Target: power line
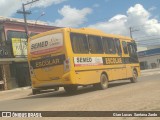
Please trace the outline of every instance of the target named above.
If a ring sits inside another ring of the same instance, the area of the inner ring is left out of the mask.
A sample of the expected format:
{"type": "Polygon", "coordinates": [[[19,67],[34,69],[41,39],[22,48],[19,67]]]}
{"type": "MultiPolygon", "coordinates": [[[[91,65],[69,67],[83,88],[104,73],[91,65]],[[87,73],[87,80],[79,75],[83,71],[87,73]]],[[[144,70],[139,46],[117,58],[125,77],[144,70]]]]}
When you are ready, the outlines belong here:
{"type": "Polygon", "coordinates": [[[28,41],[29,36],[27,22],[27,16],[25,15],[31,14],[31,11],[29,11],[29,12],[25,10],[25,6],[33,3],[38,1],[40,0],[33,0],[30,2],[28,2],[24,4],[24,2],[22,5],[23,11],[17,11],[17,13],[22,14],[23,14],[25,26],[26,36],[28,41]]]}
{"type": "Polygon", "coordinates": [[[136,40],[137,42],[144,41],[152,41],[158,39],[160,40],[160,36],[159,38],[155,38],[143,40],[136,40]]]}
{"type": "Polygon", "coordinates": [[[155,24],[160,24],[159,22],[157,23],[150,23],[138,25],[132,26],[132,28],[140,27],[145,26],[143,27],[155,24]]]}
{"type": "Polygon", "coordinates": [[[138,44],[142,44],[151,45],[160,44],[160,41],[157,41],[153,42],[147,42],[149,43],[145,42],[135,42],[138,44]]]}
{"type": "Polygon", "coordinates": [[[138,36],[133,39],[143,38],[150,37],[160,36],[160,35],[147,35],[149,36],[145,35],[147,36],[138,36]]]}

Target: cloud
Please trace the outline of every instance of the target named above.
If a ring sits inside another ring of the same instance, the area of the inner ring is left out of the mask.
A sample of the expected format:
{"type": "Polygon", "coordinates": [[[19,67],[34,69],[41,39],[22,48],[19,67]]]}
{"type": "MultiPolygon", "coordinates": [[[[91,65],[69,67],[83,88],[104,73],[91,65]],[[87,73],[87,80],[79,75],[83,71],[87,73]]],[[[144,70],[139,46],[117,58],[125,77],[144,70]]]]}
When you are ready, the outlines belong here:
{"type": "Polygon", "coordinates": [[[89,27],[99,29],[105,32],[109,33],[113,33],[122,34],[122,30],[124,34],[125,32],[126,34],[126,30],[125,23],[127,21],[127,17],[124,15],[118,14],[120,15],[117,15],[107,21],[101,22],[99,22],[93,25],[87,26],[89,27]]]}
{"type": "Polygon", "coordinates": [[[52,5],[53,4],[59,4],[68,0],[41,0],[39,1],[32,5],[34,6],[31,7],[47,7],[52,5]]]}
{"type": "MultiPolygon", "coordinates": [[[[20,0],[1,0],[0,3],[0,10],[1,8],[0,12],[0,16],[1,16],[9,17],[13,15],[18,11],[16,10],[21,9],[22,5],[22,1],[24,2],[25,3],[28,1],[26,0],[22,0],[23,1],[20,0]]],[[[32,5],[32,8],[37,7],[47,7],[53,4],[59,4],[67,0],[41,0],[39,1],[38,1],[32,5]]],[[[30,1],[32,0],[29,0],[30,1]]]]}
{"type": "Polygon", "coordinates": [[[63,18],[61,19],[54,20],[56,21],[50,24],[57,26],[61,26],[62,28],[62,26],[69,27],[77,27],[84,23],[86,20],[87,22],[86,16],[92,12],[92,9],[88,8],[79,9],[75,8],[73,8],[69,7],[71,6],[65,5],[62,9],[58,11],[61,16],[62,14],[63,18]]]}
{"type": "Polygon", "coordinates": [[[87,27],[99,29],[104,31],[108,33],[111,33],[125,35],[129,36],[129,27],[132,27],[132,31],[133,35],[134,38],[138,38],[138,36],[144,36],[155,35],[159,36],[160,34],[160,24],[156,18],[151,18],[151,13],[144,8],[141,4],[136,4],[128,9],[125,15],[119,14],[116,15],[111,18],[110,19],[103,22],[99,22],[95,24],[90,25],[87,27]]]}
{"type": "Polygon", "coordinates": [[[1,8],[0,12],[0,16],[10,16],[14,14],[15,12],[16,14],[17,9],[21,8],[21,4],[20,0],[19,1],[13,0],[1,0],[0,5],[0,10],[1,8]]]}
{"type": "Polygon", "coordinates": [[[157,9],[155,6],[153,6],[148,9],[149,11],[153,11],[157,9]]]}

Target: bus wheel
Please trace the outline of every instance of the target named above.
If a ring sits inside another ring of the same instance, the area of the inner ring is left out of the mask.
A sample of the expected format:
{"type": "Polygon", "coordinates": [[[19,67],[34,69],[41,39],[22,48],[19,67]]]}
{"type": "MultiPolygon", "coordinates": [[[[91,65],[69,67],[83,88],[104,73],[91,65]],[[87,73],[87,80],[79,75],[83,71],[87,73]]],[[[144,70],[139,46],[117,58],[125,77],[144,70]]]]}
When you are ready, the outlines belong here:
{"type": "Polygon", "coordinates": [[[40,94],[40,89],[32,89],[32,93],[33,95],[38,94],[40,94]]]}
{"type": "Polygon", "coordinates": [[[54,88],[55,91],[58,91],[59,89],[59,87],[54,88]]]}
{"type": "Polygon", "coordinates": [[[76,91],[77,91],[78,86],[72,85],[68,85],[70,86],[64,86],[64,90],[68,93],[72,93],[76,91]]]}
{"type": "Polygon", "coordinates": [[[133,70],[132,74],[132,78],[130,78],[130,80],[132,83],[136,83],[137,81],[137,75],[138,77],[137,72],[136,70],[133,70]]]}
{"type": "Polygon", "coordinates": [[[102,74],[100,78],[100,83],[95,84],[93,85],[96,89],[100,89],[103,90],[108,88],[108,79],[106,75],[104,74],[102,74]]]}

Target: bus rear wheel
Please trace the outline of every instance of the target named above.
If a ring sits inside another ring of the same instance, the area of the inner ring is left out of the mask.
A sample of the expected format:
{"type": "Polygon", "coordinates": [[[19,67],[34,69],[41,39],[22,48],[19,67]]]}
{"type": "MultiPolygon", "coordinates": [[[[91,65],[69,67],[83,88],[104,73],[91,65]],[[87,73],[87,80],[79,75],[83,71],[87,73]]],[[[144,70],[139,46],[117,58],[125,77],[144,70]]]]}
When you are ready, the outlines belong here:
{"type": "Polygon", "coordinates": [[[130,80],[132,83],[136,83],[137,81],[137,76],[138,78],[137,71],[135,70],[133,70],[132,74],[132,78],[130,78],[130,80]]]}
{"type": "Polygon", "coordinates": [[[72,85],[68,85],[70,86],[64,86],[64,90],[68,93],[74,93],[76,90],[77,92],[78,86],[72,85]]]}
{"type": "Polygon", "coordinates": [[[32,89],[32,93],[33,95],[40,94],[40,89],[32,89]]]}
{"type": "Polygon", "coordinates": [[[54,88],[55,91],[58,91],[59,89],[59,87],[54,88]]]}
{"type": "Polygon", "coordinates": [[[100,78],[100,83],[95,84],[93,85],[96,89],[100,89],[103,90],[108,88],[108,77],[104,74],[102,74],[100,78]]]}

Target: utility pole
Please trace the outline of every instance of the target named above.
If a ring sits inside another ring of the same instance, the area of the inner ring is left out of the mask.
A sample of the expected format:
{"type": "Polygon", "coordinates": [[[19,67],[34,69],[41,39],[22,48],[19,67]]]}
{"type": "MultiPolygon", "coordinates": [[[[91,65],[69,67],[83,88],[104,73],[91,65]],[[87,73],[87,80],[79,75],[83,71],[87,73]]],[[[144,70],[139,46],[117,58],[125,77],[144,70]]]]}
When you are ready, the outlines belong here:
{"type": "Polygon", "coordinates": [[[137,29],[132,29],[135,27],[129,27],[130,37],[133,38],[132,33],[136,31],[140,31],[137,29]]]}
{"type": "Polygon", "coordinates": [[[25,10],[25,6],[33,3],[38,1],[40,0],[33,0],[30,2],[28,2],[24,4],[24,2],[22,5],[23,11],[17,11],[17,13],[22,14],[23,14],[24,20],[25,27],[24,25],[26,34],[27,41],[28,41],[29,35],[28,27],[27,22],[27,16],[25,15],[30,14],[31,14],[31,11],[29,11],[29,12],[25,10]]]}
{"type": "Polygon", "coordinates": [[[129,27],[130,35],[131,39],[132,37],[132,27],[129,27]]]}

